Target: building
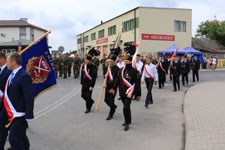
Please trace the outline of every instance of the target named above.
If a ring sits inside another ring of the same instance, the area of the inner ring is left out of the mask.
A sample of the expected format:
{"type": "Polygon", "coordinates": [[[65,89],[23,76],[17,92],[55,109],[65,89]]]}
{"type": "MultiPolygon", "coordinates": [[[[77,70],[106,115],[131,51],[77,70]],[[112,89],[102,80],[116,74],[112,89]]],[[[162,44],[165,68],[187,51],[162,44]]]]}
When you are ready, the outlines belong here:
{"type": "Polygon", "coordinates": [[[2,51],[8,54],[9,53],[11,53],[17,51],[17,46],[19,42],[22,46],[22,48],[24,48],[34,41],[47,32],[48,31],[44,29],[29,23],[28,22],[27,18],[22,18],[19,20],[0,20],[0,51],[2,51]]]}
{"type": "Polygon", "coordinates": [[[159,50],[165,50],[173,44],[177,44],[181,48],[190,47],[192,38],[192,9],[163,8],[142,7],[138,7],[105,22],[101,22],[101,24],[94,27],[78,35],[77,36],[77,45],[78,53],[82,56],[86,53],[93,47],[101,51],[101,56],[105,53],[107,54],[110,48],[112,48],[114,42],[118,33],[122,26],[123,30],[121,38],[121,44],[120,46],[123,50],[123,45],[126,43],[131,43],[133,44],[140,43],[140,55],[152,55],[156,56],[159,50]]]}

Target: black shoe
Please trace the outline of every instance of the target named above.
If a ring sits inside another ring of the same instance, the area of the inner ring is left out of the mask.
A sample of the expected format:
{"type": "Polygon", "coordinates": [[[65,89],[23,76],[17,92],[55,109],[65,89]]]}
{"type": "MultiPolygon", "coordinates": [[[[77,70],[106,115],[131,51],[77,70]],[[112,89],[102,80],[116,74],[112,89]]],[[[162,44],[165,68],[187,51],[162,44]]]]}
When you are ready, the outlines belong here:
{"type": "Polygon", "coordinates": [[[86,114],[91,112],[89,111],[91,110],[86,110],[85,112],[86,114]]]}
{"type": "Polygon", "coordinates": [[[12,150],[10,146],[9,148],[6,149],[8,150],[12,150]]]}
{"type": "Polygon", "coordinates": [[[109,116],[105,119],[108,120],[114,119],[113,118],[113,116],[109,116]]]}
{"type": "Polygon", "coordinates": [[[122,126],[125,126],[125,123],[123,123],[122,126]]]}
{"type": "Polygon", "coordinates": [[[129,124],[125,124],[124,129],[124,131],[128,131],[129,129],[129,124]]]}
{"type": "Polygon", "coordinates": [[[143,105],[147,108],[150,106],[147,105],[143,105]]]}
{"type": "Polygon", "coordinates": [[[178,90],[173,90],[173,92],[176,92],[178,90]]]}
{"type": "Polygon", "coordinates": [[[161,87],[158,88],[161,89],[161,87]]]}

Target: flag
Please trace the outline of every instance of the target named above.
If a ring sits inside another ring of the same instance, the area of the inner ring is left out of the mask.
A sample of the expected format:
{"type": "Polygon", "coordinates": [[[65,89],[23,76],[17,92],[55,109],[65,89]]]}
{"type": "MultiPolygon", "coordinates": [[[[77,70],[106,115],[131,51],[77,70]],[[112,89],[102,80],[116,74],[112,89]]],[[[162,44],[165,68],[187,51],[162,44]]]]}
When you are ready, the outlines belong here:
{"type": "Polygon", "coordinates": [[[173,57],[177,54],[178,48],[178,46],[172,55],[171,58],[172,61],[173,59],[173,57]]]}
{"type": "Polygon", "coordinates": [[[122,27],[121,28],[118,34],[115,42],[114,43],[113,48],[117,48],[120,44],[121,39],[122,27]]]}
{"type": "Polygon", "coordinates": [[[136,62],[136,58],[139,48],[139,44],[136,44],[136,51],[134,55],[133,54],[132,63],[133,68],[134,66],[134,65],[136,62]]]}
{"type": "Polygon", "coordinates": [[[36,99],[40,94],[49,89],[55,86],[56,86],[56,76],[54,68],[53,60],[50,53],[47,42],[47,38],[45,37],[42,39],[28,50],[21,54],[23,61],[22,66],[30,75],[32,79],[33,88],[35,96],[36,99]]]}

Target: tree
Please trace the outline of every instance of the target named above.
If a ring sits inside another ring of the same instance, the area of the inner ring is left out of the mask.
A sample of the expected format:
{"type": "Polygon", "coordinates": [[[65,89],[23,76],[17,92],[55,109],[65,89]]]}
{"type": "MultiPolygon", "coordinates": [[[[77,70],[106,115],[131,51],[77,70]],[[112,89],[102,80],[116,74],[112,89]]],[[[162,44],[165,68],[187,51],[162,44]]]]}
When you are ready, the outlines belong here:
{"type": "Polygon", "coordinates": [[[204,37],[209,38],[209,39],[218,41],[219,43],[225,46],[225,21],[220,22],[216,20],[212,21],[209,21],[201,22],[199,26],[198,25],[197,34],[196,33],[195,37],[204,37]]]}

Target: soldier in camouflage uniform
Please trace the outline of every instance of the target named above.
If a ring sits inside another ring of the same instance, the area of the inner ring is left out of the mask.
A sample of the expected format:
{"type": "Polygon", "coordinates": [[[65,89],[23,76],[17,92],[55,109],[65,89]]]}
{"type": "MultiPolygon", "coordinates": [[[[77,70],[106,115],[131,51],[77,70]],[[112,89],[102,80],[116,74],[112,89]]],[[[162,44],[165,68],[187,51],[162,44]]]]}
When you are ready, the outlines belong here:
{"type": "Polygon", "coordinates": [[[61,53],[59,53],[59,59],[58,57],[59,65],[59,77],[62,77],[63,71],[63,59],[61,55],[61,53]]]}
{"type": "Polygon", "coordinates": [[[72,67],[73,59],[74,58],[70,57],[67,59],[69,60],[68,63],[68,75],[70,78],[71,75],[71,71],[72,67]]]}
{"type": "Polygon", "coordinates": [[[95,55],[92,60],[92,63],[96,66],[97,70],[97,76],[95,77],[98,77],[98,69],[100,62],[99,60],[95,55]]]}
{"type": "Polygon", "coordinates": [[[103,71],[103,78],[104,78],[107,71],[107,66],[106,62],[107,58],[106,60],[106,55],[104,53],[104,55],[100,62],[101,62],[103,71]]]}
{"type": "Polygon", "coordinates": [[[56,56],[56,54],[54,54],[53,61],[55,71],[56,75],[56,79],[58,77],[59,65],[59,60],[56,56]]]}
{"type": "Polygon", "coordinates": [[[68,67],[69,61],[68,57],[65,53],[64,55],[63,62],[63,70],[64,78],[67,78],[68,67]]]}
{"type": "Polygon", "coordinates": [[[80,67],[82,63],[80,58],[79,58],[78,54],[75,54],[75,56],[73,60],[73,70],[74,78],[78,78],[78,77],[80,73],[80,67]]]}

